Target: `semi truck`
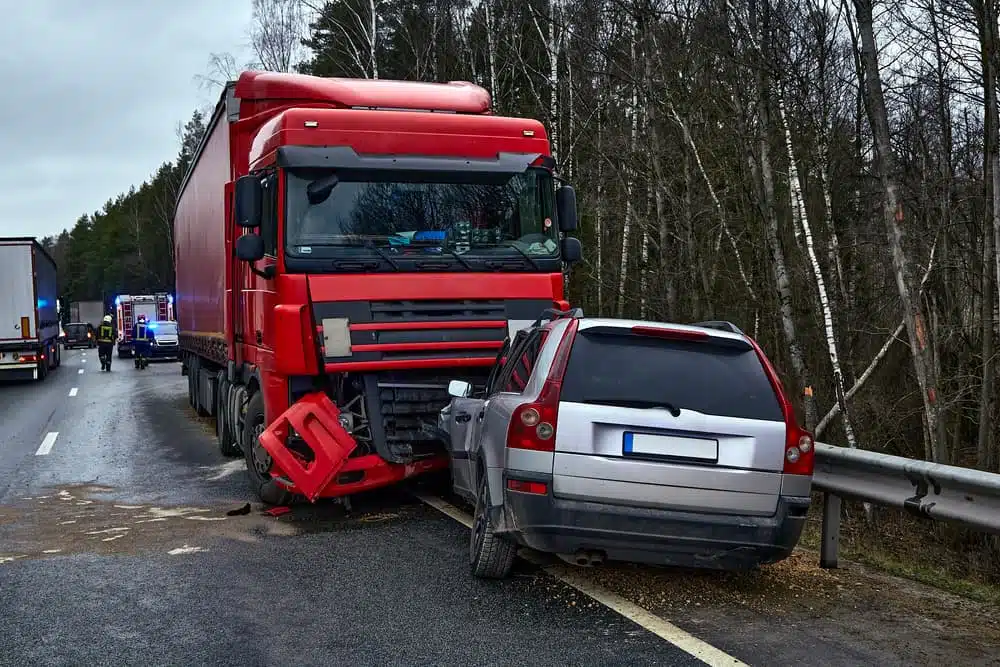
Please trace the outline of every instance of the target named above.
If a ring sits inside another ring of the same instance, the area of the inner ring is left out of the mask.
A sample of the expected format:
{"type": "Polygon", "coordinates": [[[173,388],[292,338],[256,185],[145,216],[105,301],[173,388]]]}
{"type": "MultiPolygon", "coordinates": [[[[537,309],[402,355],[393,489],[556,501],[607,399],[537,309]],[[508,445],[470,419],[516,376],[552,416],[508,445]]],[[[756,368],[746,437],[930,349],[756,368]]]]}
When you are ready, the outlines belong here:
{"type": "Polygon", "coordinates": [[[58,341],[60,327],[57,300],[57,270],[55,262],[35,238],[0,238],[0,314],[0,379],[21,380],[44,380],[49,371],[61,365],[61,353],[58,341]]]}
{"type": "Polygon", "coordinates": [[[87,301],[71,302],[69,311],[69,322],[74,323],[82,323],[87,324],[96,329],[100,324],[104,316],[106,315],[104,302],[98,300],[87,301]]]}
{"type": "Polygon", "coordinates": [[[538,120],[493,116],[489,92],[468,82],[432,83],[316,77],[296,74],[247,71],[225,87],[179,191],[174,216],[178,329],[190,403],[202,416],[214,416],[221,452],[245,458],[251,487],[265,504],[346,496],[448,467],[447,451],[436,425],[438,411],[449,403],[448,380],[461,378],[482,387],[506,337],[551,309],[566,310],[563,270],[582,256],[581,242],[569,235],[577,226],[575,193],[569,184],[558,186],[546,131],[538,120]]]}
{"type": "Polygon", "coordinates": [[[133,337],[134,324],[140,315],[144,315],[147,321],[174,321],[174,299],[171,294],[163,292],[147,295],[119,295],[115,297],[115,319],[117,335],[117,341],[116,345],[119,358],[128,358],[134,356],[133,337]]]}

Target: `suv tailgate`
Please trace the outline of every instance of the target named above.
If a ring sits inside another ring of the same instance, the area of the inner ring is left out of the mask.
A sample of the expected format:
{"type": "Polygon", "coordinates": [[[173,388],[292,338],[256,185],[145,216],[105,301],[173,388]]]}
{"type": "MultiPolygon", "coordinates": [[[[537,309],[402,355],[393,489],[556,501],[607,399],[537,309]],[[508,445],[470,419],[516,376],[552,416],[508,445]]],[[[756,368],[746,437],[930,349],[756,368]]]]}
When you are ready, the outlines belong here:
{"type": "Polygon", "coordinates": [[[553,492],[556,497],[688,511],[768,516],[775,512],[781,487],[786,427],[780,403],[753,348],[743,338],[731,334],[709,335],[699,342],[633,334],[630,328],[598,326],[578,331],[562,386],[553,468],[553,492]]]}

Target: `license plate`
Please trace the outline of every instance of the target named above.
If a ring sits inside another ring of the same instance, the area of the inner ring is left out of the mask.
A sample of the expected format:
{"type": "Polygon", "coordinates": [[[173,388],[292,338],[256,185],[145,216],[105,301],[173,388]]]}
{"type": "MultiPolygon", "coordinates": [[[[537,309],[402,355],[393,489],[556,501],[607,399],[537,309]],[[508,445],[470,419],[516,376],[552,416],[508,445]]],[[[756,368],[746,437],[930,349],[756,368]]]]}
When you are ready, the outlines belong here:
{"type": "Polygon", "coordinates": [[[676,436],[625,432],[623,439],[623,451],[624,455],[663,457],[714,462],[718,461],[718,441],[713,439],[680,437],[676,436]]]}

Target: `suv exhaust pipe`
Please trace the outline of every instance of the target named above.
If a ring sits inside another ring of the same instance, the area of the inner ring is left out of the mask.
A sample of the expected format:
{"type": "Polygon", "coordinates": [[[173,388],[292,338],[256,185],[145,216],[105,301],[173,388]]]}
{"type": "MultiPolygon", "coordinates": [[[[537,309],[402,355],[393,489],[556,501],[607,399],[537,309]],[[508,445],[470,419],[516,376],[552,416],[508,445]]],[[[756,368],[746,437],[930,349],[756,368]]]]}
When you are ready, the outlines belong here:
{"type": "Polygon", "coordinates": [[[603,551],[595,550],[585,550],[581,549],[571,556],[567,555],[559,555],[563,560],[579,567],[594,567],[602,565],[605,560],[605,555],[603,551]]]}

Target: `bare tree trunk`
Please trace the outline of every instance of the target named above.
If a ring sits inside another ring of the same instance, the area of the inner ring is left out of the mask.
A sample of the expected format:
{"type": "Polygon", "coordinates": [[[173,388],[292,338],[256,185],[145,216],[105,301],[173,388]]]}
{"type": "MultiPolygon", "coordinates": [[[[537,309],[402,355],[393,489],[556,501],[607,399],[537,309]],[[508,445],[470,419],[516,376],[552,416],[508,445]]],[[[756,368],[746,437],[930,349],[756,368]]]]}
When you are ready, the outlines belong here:
{"type": "Polygon", "coordinates": [[[997,114],[997,18],[993,0],[981,0],[972,3],[976,16],[980,42],[984,99],[984,153],[983,166],[984,184],[988,206],[982,239],[982,378],[978,422],[977,465],[984,470],[994,470],[997,464],[995,448],[993,415],[995,362],[994,310],[1000,285],[1000,255],[997,251],[1000,246],[1000,121],[997,114]]]}
{"type": "MultiPolygon", "coordinates": [[[[630,105],[628,112],[631,126],[629,148],[627,159],[626,204],[625,218],[622,233],[621,257],[618,290],[617,315],[620,319],[624,314],[629,264],[629,248],[632,224],[634,224],[634,214],[635,208],[633,203],[634,183],[635,177],[634,160],[637,142],[638,120],[638,85],[633,82],[630,105]]],[[[632,62],[635,62],[636,51],[635,44],[638,30],[633,24],[632,57],[632,62]]]]}
{"type": "Polygon", "coordinates": [[[824,323],[825,336],[832,369],[836,399],[840,407],[845,434],[849,447],[856,448],[857,442],[849,416],[846,403],[844,383],[830,303],[823,274],[816,254],[800,181],[793,148],[791,132],[786,117],[783,100],[779,94],[778,103],[779,115],[784,133],[787,155],[789,163],[789,186],[791,195],[793,216],[797,218],[802,231],[804,243],[815,281],[824,323]]]}
{"type": "MultiPolygon", "coordinates": [[[[861,389],[887,354],[893,343],[897,341],[905,328],[905,318],[898,325],[872,359],[868,366],[845,394],[845,402],[851,400],[856,393],[861,389]]],[[[839,403],[834,405],[820,421],[815,430],[815,436],[817,440],[830,422],[840,414],[841,406],[839,403]]],[[[935,263],[935,253],[937,246],[937,241],[931,248],[929,260],[920,284],[918,295],[921,294],[929,278],[935,263]]]]}
{"type": "Polygon", "coordinates": [[[603,190],[604,178],[603,139],[604,132],[603,85],[598,99],[597,138],[597,172],[595,216],[596,258],[597,308],[598,316],[603,315],[604,298],[603,255],[603,236],[604,232],[603,225],[604,195],[603,190]]]}
{"type": "Polygon", "coordinates": [[[776,205],[773,169],[770,155],[769,134],[771,123],[769,99],[770,93],[770,80],[767,72],[770,35],[770,13],[769,0],[765,0],[762,7],[762,23],[758,24],[758,8],[754,2],[750,8],[751,32],[757,40],[760,60],[757,64],[756,100],[758,115],[757,150],[758,164],[751,156],[750,163],[756,179],[761,183],[761,207],[764,220],[765,239],[771,254],[771,267],[778,296],[781,327],[787,345],[791,363],[802,392],[806,428],[812,430],[816,423],[816,410],[810,375],[798,336],[794,319],[791,284],[784,250],[781,243],[776,205]]]}
{"type": "Polygon", "coordinates": [[[864,75],[863,88],[865,105],[874,140],[875,157],[874,166],[882,187],[883,201],[883,214],[897,287],[903,307],[914,366],[922,396],[927,424],[926,458],[933,461],[939,461],[939,449],[937,440],[939,414],[937,380],[927,343],[926,320],[912,278],[911,263],[904,250],[904,209],[896,178],[895,158],[891,143],[886,106],[878,68],[877,48],[874,33],[872,13],[872,0],[854,0],[861,46],[860,57],[864,75]]]}
{"type": "Polygon", "coordinates": [[[378,17],[377,13],[376,0],[369,0],[369,29],[368,33],[369,51],[369,57],[372,79],[379,79],[379,72],[377,54],[377,21],[378,17]]]}
{"type": "Polygon", "coordinates": [[[751,299],[756,300],[756,296],[751,283],[746,273],[742,257],[738,247],[729,227],[724,210],[713,185],[705,170],[698,148],[686,124],[678,113],[673,103],[667,100],[667,109],[671,116],[680,128],[685,141],[691,152],[700,174],[704,180],[714,207],[719,217],[723,232],[732,247],[742,281],[751,299]]]}

